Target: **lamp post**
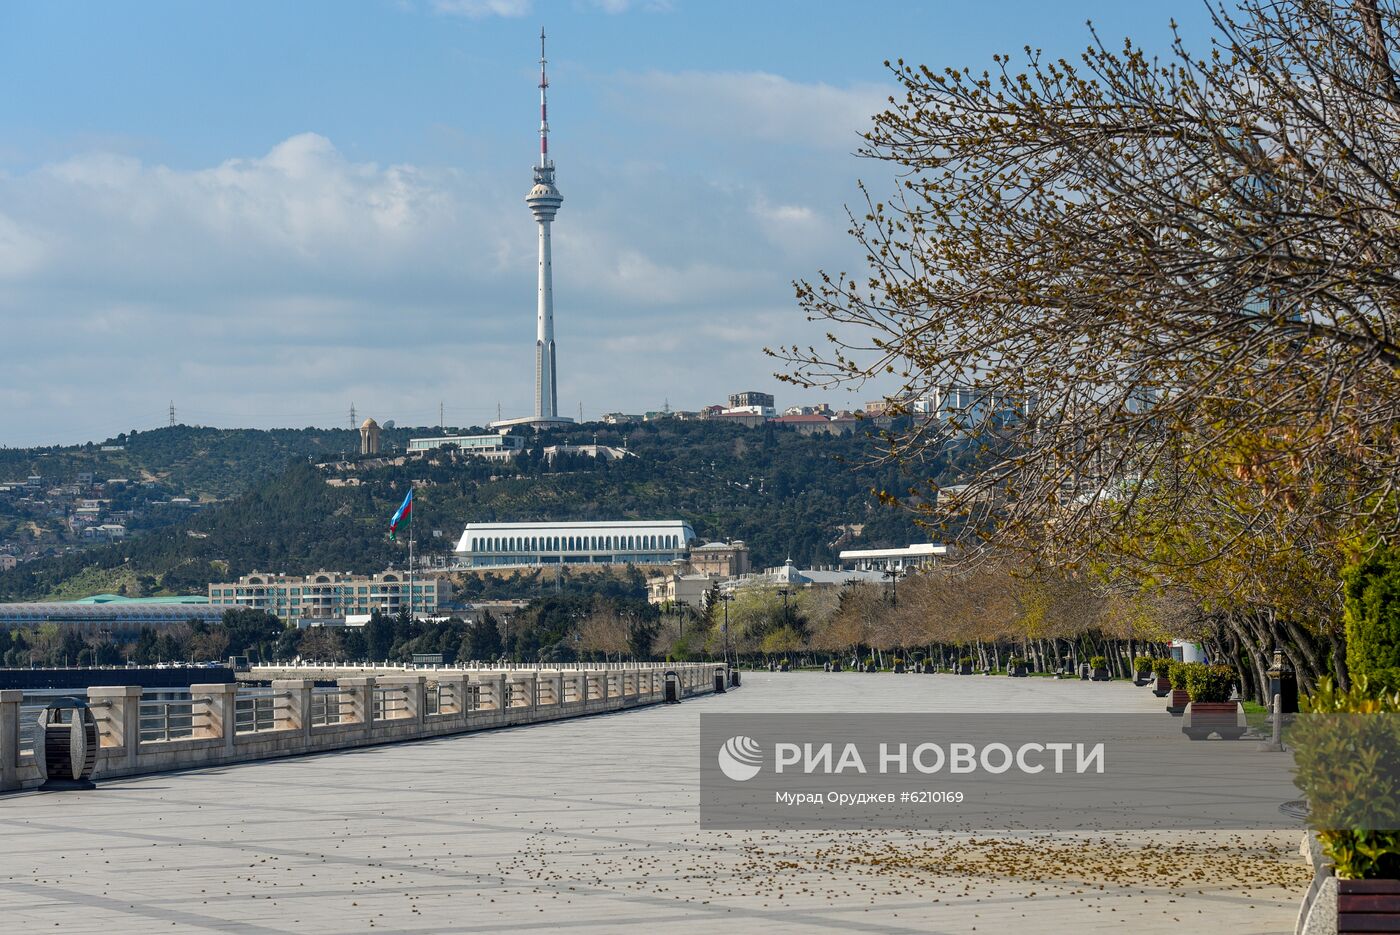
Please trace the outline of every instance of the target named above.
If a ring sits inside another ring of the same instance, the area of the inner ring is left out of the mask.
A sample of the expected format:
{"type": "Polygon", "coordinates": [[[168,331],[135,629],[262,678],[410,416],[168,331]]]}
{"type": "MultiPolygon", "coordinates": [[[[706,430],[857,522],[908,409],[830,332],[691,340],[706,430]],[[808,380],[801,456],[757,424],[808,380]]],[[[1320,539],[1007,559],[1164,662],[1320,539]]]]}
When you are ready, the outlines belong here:
{"type": "Polygon", "coordinates": [[[722,592],[717,595],[717,599],[722,602],[724,610],[723,637],[724,649],[724,659],[727,667],[730,665],[729,638],[729,613],[728,608],[729,604],[734,598],[734,594],[722,592]]]}

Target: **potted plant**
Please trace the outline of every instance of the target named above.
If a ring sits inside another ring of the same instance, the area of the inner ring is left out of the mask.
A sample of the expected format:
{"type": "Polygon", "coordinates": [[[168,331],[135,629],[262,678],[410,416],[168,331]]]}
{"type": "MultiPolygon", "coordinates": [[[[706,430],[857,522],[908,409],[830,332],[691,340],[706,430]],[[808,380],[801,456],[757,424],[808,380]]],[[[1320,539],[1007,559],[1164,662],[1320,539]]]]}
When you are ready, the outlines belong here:
{"type": "Polygon", "coordinates": [[[1171,688],[1167,710],[1172,716],[1181,716],[1190,700],[1187,691],[1186,677],[1189,665],[1199,665],[1199,663],[1188,663],[1174,662],[1170,667],[1169,677],[1171,688]]]}
{"type": "Polygon", "coordinates": [[[1367,674],[1353,674],[1349,692],[1339,691],[1328,678],[1320,681],[1313,694],[1301,703],[1305,714],[1290,728],[1289,739],[1297,766],[1294,782],[1304,792],[1309,806],[1308,824],[1315,832],[1322,851],[1334,868],[1335,878],[1325,878],[1307,911],[1305,931],[1332,931],[1344,935],[1366,932],[1400,931],[1400,833],[1393,829],[1394,804],[1400,794],[1400,693],[1374,688],[1367,674]]]}
{"type": "Polygon", "coordinates": [[[901,674],[905,673],[906,669],[905,663],[902,657],[895,656],[893,660],[894,673],[901,674]]]}
{"type": "Polygon", "coordinates": [[[1234,670],[1228,666],[1197,663],[1187,667],[1185,680],[1190,701],[1186,708],[1182,731],[1192,740],[1205,740],[1214,732],[1224,740],[1239,740],[1246,728],[1242,710],[1237,702],[1229,700],[1236,680],[1234,670]]]}
{"type": "Polygon", "coordinates": [[[790,671],[790,659],[784,658],[779,662],[778,671],[782,672],[786,672],[790,671]]]}
{"type": "Polygon", "coordinates": [[[1028,667],[1027,662],[1023,657],[1013,656],[1008,660],[1007,669],[1008,676],[1013,677],[1028,677],[1028,667]]]}
{"type": "Polygon", "coordinates": [[[934,674],[936,670],[932,659],[926,658],[922,660],[921,659],[919,671],[923,674],[934,674]]]}
{"type": "Polygon", "coordinates": [[[835,658],[831,660],[830,667],[830,671],[835,672],[842,672],[842,664],[839,658],[835,658]]]}
{"type": "Polygon", "coordinates": [[[961,656],[958,660],[958,674],[963,675],[972,675],[972,665],[973,661],[970,656],[961,656]]]}
{"type": "Polygon", "coordinates": [[[1152,657],[1146,656],[1138,656],[1134,658],[1135,685],[1139,687],[1149,684],[1151,677],[1153,666],[1153,661],[1152,657]]]}
{"type": "Polygon", "coordinates": [[[1089,663],[1092,673],[1092,681],[1109,681],[1111,678],[1107,665],[1107,658],[1101,655],[1091,657],[1089,663]]]}
{"type": "Polygon", "coordinates": [[[868,657],[864,664],[864,671],[868,673],[877,672],[879,669],[874,657],[868,657]]]}
{"type": "Polygon", "coordinates": [[[1160,698],[1165,697],[1172,689],[1170,678],[1171,667],[1176,663],[1170,658],[1158,658],[1154,660],[1153,671],[1156,678],[1156,683],[1153,690],[1154,695],[1160,698]]]}

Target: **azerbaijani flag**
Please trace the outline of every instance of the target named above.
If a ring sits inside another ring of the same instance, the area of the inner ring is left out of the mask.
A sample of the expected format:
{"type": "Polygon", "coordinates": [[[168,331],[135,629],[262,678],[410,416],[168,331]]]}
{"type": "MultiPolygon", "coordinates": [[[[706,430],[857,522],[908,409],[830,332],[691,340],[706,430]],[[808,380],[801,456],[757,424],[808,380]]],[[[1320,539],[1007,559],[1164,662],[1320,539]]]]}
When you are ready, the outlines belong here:
{"type": "Polygon", "coordinates": [[[406,517],[411,518],[413,503],[413,491],[411,487],[403,502],[391,519],[389,537],[393,541],[396,537],[397,529],[401,521],[406,517]]]}

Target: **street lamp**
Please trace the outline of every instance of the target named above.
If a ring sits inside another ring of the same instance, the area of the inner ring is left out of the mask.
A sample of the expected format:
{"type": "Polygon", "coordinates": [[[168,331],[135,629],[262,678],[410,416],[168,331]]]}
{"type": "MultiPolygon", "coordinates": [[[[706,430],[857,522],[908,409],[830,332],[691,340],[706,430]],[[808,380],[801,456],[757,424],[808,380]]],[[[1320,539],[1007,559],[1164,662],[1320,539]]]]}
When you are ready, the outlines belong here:
{"type": "Polygon", "coordinates": [[[727,667],[730,665],[729,640],[729,613],[728,608],[729,604],[734,598],[734,594],[721,592],[717,595],[717,599],[723,603],[724,613],[723,635],[724,645],[724,659],[727,667]]]}
{"type": "Polygon", "coordinates": [[[890,579],[892,596],[892,606],[897,607],[897,579],[900,573],[897,569],[890,567],[883,572],[884,576],[890,579]]]}

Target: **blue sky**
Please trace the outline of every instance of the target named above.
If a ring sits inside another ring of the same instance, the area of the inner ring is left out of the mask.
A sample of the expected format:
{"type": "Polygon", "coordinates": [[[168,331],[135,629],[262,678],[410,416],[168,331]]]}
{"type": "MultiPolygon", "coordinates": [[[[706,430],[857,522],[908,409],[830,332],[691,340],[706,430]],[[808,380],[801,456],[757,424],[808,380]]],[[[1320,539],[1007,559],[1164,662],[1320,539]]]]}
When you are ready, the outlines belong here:
{"type": "Polygon", "coordinates": [[[792,302],[791,279],[854,264],[842,209],[861,177],[880,187],[881,168],[852,157],[857,134],[892,89],[884,58],[985,67],[994,53],[1032,44],[1052,55],[1072,55],[1087,42],[1086,18],[1114,45],[1126,34],[1163,50],[1173,17],[1199,48],[1208,32],[1203,4],[1104,0],[824,3],[675,0],[392,0],[85,3],[16,1],[0,5],[0,329],[9,352],[0,375],[0,445],[74,442],[162,424],[171,398],[183,422],[247,426],[345,424],[352,400],[360,413],[410,424],[435,424],[440,400],[452,426],[525,413],[532,402],[534,225],[523,202],[535,150],[537,34],[550,31],[552,148],[565,201],[554,230],[560,406],[568,414],[698,407],[739,388],[771,389],[783,404],[820,399],[848,408],[877,393],[800,395],[774,380],[762,346],[820,339],[792,302]]]}

